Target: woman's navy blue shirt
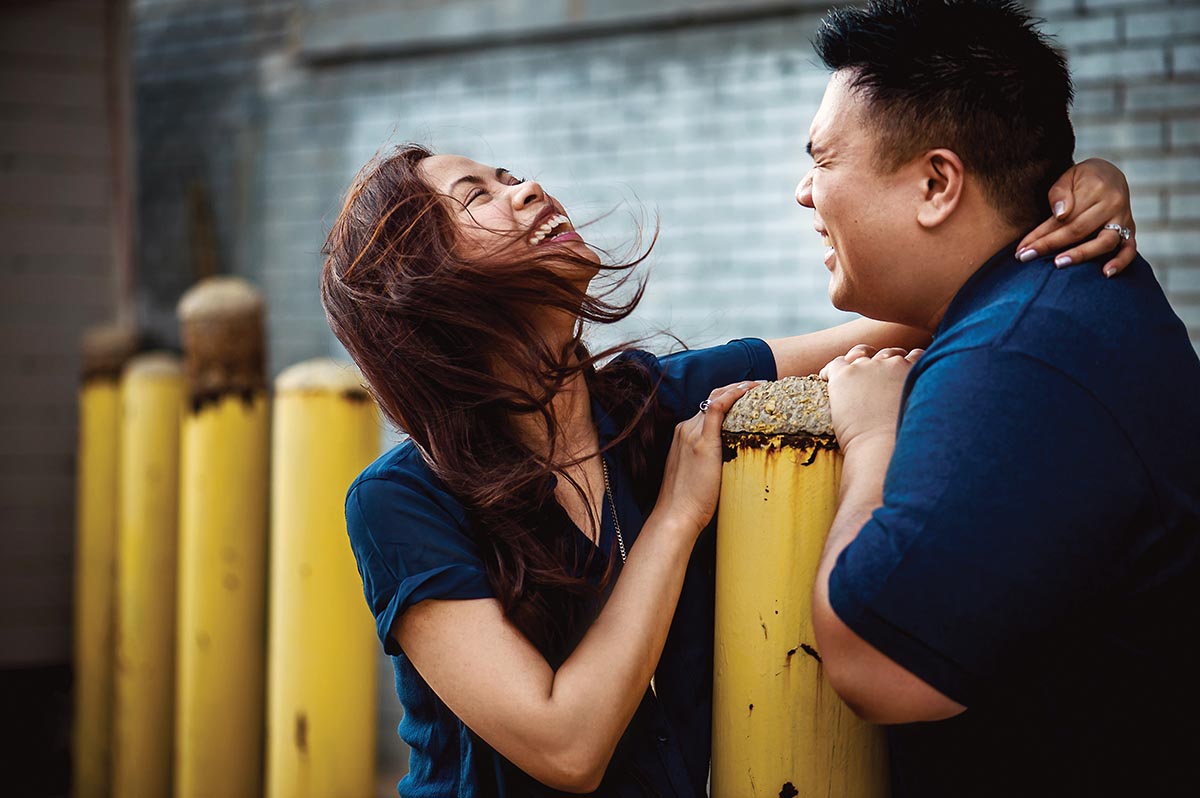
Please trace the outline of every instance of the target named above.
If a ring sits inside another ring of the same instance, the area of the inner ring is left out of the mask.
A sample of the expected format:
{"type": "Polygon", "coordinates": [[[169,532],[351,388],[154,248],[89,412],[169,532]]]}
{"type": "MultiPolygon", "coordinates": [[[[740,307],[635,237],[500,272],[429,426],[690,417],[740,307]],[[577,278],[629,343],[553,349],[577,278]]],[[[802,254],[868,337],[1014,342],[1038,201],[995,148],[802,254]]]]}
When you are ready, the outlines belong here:
{"type": "MultiPolygon", "coordinates": [[[[515,797],[550,795],[552,791],[529,777],[478,737],[436,696],[389,633],[394,621],[406,608],[426,599],[472,599],[493,597],[464,509],[427,466],[414,445],[407,440],[391,449],[362,472],[349,489],[346,502],[347,530],[383,649],[393,657],[398,695],[405,710],[398,732],[411,749],[409,773],[398,783],[400,796],[515,797]]],[[[596,796],[705,796],[711,738],[712,643],[716,530],[711,523],[696,542],[656,676],[657,697],[648,690],[618,745],[596,796]]],[[[620,356],[640,358],[660,382],[659,403],[676,424],[690,417],[713,388],[748,379],[775,379],[775,358],[764,341],[743,338],[722,346],[658,357],[639,351],[620,356]]],[[[623,454],[624,442],[605,453],[625,545],[632,547],[651,508],[637,503],[623,454]]],[[[618,434],[616,425],[594,401],[592,409],[602,447],[618,434]]],[[[613,521],[606,501],[601,522],[600,553],[612,551],[613,521]]],[[[560,512],[564,533],[591,547],[591,542],[560,512]]]]}

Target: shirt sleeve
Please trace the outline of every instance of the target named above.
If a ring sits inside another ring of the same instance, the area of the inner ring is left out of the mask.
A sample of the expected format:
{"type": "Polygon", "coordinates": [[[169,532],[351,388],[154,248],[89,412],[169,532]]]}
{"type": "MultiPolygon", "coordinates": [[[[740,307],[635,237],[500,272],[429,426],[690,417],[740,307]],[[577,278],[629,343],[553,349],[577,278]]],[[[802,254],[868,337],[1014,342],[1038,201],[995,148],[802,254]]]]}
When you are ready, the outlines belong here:
{"type": "Polygon", "coordinates": [[[377,633],[388,655],[401,653],[390,633],[393,622],[405,609],[426,599],[468,599],[493,597],[485,569],[456,502],[415,478],[403,479],[399,477],[362,479],[349,490],[345,507],[348,533],[363,584],[364,595],[376,620],[377,633]]]}
{"type": "Polygon", "coordinates": [[[883,503],[838,560],[828,582],[831,605],[841,620],[874,647],[950,698],[969,706],[1028,666],[1039,645],[1084,610],[1092,611],[1118,579],[1123,541],[1145,486],[1145,472],[1119,425],[1092,394],[1054,368],[1018,353],[975,350],[943,357],[913,381],[884,485],[883,503]]]}
{"type": "Polygon", "coordinates": [[[769,346],[763,339],[735,339],[724,345],[675,353],[658,359],[663,376],[660,394],[662,403],[674,413],[677,423],[694,415],[700,402],[706,398],[713,389],[744,380],[776,380],[776,364],[769,346]]]}

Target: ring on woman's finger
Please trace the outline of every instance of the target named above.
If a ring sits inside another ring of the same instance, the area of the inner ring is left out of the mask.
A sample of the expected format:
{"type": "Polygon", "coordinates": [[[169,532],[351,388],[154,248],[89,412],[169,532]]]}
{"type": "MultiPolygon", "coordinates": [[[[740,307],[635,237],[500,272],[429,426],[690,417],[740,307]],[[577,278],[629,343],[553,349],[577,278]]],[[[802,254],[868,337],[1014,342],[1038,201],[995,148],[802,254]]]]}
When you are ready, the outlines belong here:
{"type": "Polygon", "coordinates": [[[710,400],[705,398],[699,405],[699,409],[701,413],[706,413],[710,406],[710,400]]]}
{"type": "Polygon", "coordinates": [[[1126,241],[1130,240],[1132,233],[1130,229],[1115,223],[1109,223],[1102,226],[1105,229],[1117,231],[1121,238],[1126,241]]]}

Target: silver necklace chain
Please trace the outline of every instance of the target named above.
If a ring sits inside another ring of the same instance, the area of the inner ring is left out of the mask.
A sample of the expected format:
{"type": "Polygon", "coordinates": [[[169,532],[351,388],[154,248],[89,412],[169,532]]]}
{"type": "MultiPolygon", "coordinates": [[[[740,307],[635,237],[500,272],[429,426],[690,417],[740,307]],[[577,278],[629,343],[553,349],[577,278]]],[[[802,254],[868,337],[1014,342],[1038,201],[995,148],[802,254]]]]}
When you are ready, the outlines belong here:
{"type": "Polygon", "coordinates": [[[623,538],[617,514],[617,509],[610,483],[608,468],[602,454],[600,455],[606,496],[607,496],[610,506],[614,528],[623,565],[627,559],[626,547],[623,538]]]}
{"type": "MultiPolygon", "coordinates": [[[[627,557],[626,548],[621,531],[614,496],[611,487],[607,465],[602,455],[600,455],[606,495],[610,505],[614,528],[623,565],[626,561],[627,557]]],[[[650,681],[650,689],[656,700],[657,694],[654,675],[652,674],[650,681]]]]}

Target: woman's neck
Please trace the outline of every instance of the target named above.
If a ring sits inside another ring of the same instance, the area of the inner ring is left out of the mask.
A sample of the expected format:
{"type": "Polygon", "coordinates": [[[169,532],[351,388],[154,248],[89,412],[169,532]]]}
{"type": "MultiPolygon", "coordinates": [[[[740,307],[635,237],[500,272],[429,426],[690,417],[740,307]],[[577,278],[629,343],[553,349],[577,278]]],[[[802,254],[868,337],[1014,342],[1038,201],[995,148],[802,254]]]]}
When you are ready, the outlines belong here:
{"type": "MultiPolygon", "coordinates": [[[[597,436],[591,410],[590,395],[585,374],[576,372],[551,400],[549,409],[555,423],[554,461],[564,463],[580,459],[594,453],[597,446],[597,436]]],[[[551,444],[544,417],[539,413],[526,413],[512,416],[513,427],[522,440],[532,448],[544,454],[550,454],[551,444]]]]}

